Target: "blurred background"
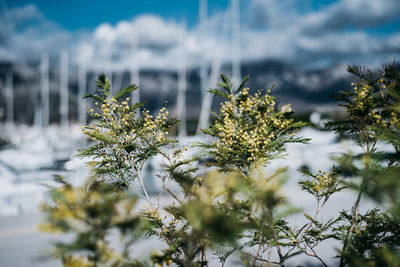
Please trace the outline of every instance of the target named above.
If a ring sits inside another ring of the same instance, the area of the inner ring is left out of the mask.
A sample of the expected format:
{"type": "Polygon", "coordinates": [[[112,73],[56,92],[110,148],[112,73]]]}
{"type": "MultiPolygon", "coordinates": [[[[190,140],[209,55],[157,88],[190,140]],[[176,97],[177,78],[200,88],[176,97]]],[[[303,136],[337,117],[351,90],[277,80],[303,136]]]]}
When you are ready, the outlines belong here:
{"type": "MultiPolygon", "coordinates": [[[[86,109],[93,104],[82,99],[83,95],[96,92],[95,79],[101,71],[111,78],[114,92],[131,83],[137,83],[140,88],[133,97],[133,101],[146,101],[149,109],[154,112],[166,105],[171,114],[183,120],[176,132],[181,138],[199,133],[201,128],[205,128],[209,120],[209,110],[218,108],[219,100],[206,93],[207,89],[215,86],[221,73],[225,73],[237,84],[246,75],[251,75],[248,85],[252,90],[267,89],[275,84],[272,94],[278,96],[279,105],[291,103],[298,116],[319,126],[325,114],[339,112],[331,95],[347,87],[352,77],[347,74],[345,66],[356,64],[375,68],[398,59],[400,55],[400,0],[211,0],[173,0],[133,1],[125,0],[103,1],[1,0],[0,6],[0,266],[28,266],[29,257],[16,257],[9,259],[16,247],[21,248],[21,236],[25,239],[25,251],[27,256],[43,237],[38,235],[33,224],[39,218],[37,206],[45,197],[46,188],[39,183],[50,182],[53,174],[63,174],[79,183],[87,174],[84,162],[73,157],[77,148],[85,146],[87,142],[77,127],[87,122],[86,109]]],[[[308,129],[307,134],[316,138],[315,148],[322,154],[335,151],[335,140],[332,135],[308,129]]],[[[314,161],[318,168],[330,165],[329,161],[322,162],[314,161]]],[[[315,151],[302,156],[306,161],[308,154],[312,162],[315,151]]]]}

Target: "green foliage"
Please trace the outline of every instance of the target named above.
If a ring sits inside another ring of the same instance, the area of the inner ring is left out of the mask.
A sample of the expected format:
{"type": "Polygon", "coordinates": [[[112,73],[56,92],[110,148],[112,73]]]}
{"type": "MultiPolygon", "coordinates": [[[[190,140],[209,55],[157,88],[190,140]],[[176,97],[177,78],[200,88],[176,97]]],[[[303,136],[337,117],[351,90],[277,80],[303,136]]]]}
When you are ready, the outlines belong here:
{"type": "Polygon", "coordinates": [[[139,118],[138,110],[143,104],[130,105],[126,95],[138,88],[133,84],[111,97],[110,81],[100,74],[96,83],[101,89],[98,94],[88,96],[97,102],[98,111],[89,110],[94,120],[82,130],[94,142],[89,148],[80,150],[79,157],[90,157],[89,165],[95,178],[84,187],[75,187],[64,182],[61,187],[51,189],[52,202],[42,205],[47,217],[43,229],[75,234],[76,239],[72,243],[56,245],[55,255],[67,266],[140,266],[140,262],[129,257],[129,247],[141,233],[164,242],[160,249],[148,257],[155,266],[207,266],[211,257],[217,258],[223,267],[232,258],[240,260],[244,266],[285,265],[288,259],[300,255],[307,256],[327,267],[329,262],[318,254],[318,250],[327,240],[334,239],[342,244],[336,251],[340,266],[400,266],[400,187],[399,183],[400,165],[400,73],[398,65],[385,65],[381,71],[373,72],[365,68],[349,67],[349,71],[358,77],[352,89],[340,92],[338,96],[348,116],[344,119],[327,123],[327,128],[359,145],[362,152],[357,154],[350,152],[335,157],[335,167],[328,171],[300,170],[306,178],[297,182],[300,188],[315,198],[315,210],[313,214],[304,213],[305,224],[292,224],[287,217],[295,211],[287,201],[281,189],[286,179],[286,167],[274,171],[264,168],[275,159],[285,157],[287,143],[307,143],[309,139],[296,136],[296,131],[306,124],[293,121],[290,105],[286,105],[279,111],[270,92],[250,94],[245,86],[248,76],[236,88],[225,75],[221,75],[220,89],[210,89],[210,93],[221,96],[224,100],[214,122],[203,132],[212,138],[212,142],[195,145],[202,149],[198,155],[186,156],[187,147],[183,147],[168,134],[169,128],[179,121],[168,118],[168,112],[164,107],[154,119],[145,108],[139,118]],[[163,164],[158,175],[163,187],[157,197],[150,198],[144,183],[143,167],[147,160],[157,155],[162,158],[163,164]],[[357,196],[354,203],[330,218],[322,218],[321,211],[334,194],[349,189],[356,190],[357,196]],[[124,251],[119,253],[109,248],[106,237],[110,229],[117,229],[123,237],[124,251]],[[358,210],[363,197],[369,197],[378,202],[381,209],[372,209],[363,214],[358,210]],[[146,202],[146,207],[139,212],[134,209],[135,200],[132,193],[146,202]],[[388,144],[384,150],[380,150],[382,143],[388,144]],[[167,199],[168,204],[161,204],[161,199],[167,199]],[[178,189],[168,186],[171,184],[178,185],[178,189]],[[140,183],[136,189],[135,179],[140,183]]]}
{"type": "Polygon", "coordinates": [[[391,258],[394,262],[398,255],[399,244],[397,239],[398,233],[399,218],[392,210],[398,210],[399,199],[398,194],[400,189],[398,170],[400,126],[398,122],[400,99],[400,69],[398,64],[384,65],[381,70],[374,72],[366,68],[348,67],[349,72],[355,74],[358,78],[356,83],[352,83],[353,90],[342,91],[339,95],[339,99],[343,100],[348,116],[345,120],[327,123],[327,127],[340,133],[357,142],[362,149],[362,153],[354,155],[349,153],[336,159],[338,164],[351,180],[345,183],[356,190],[358,195],[350,213],[343,212],[341,218],[342,227],[336,230],[343,230],[340,239],[344,241],[339,255],[341,259],[340,266],[348,264],[360,266],[365,263],[374,266],[384,266],[392,263],[384,259],[391,258]],[[368,196],[386,205],[391,205],[389,212],[375,209],[364,214],[359,214],[359,207],[362,196],[368,196]],[[379,151],[380,147],[376,144],[391,144],[392,150],[379,151]]]}
{"type": "Polygon", "coordinates": [[[50,195],[52,199],[52,203],[43,203],[41,206],[42,211],[46,213],[46,221],[39,226],[42,231],[51,232],[68,233],[73,234],[74,238],[71,242],[57,242],[52,252],[55,257],[61,259],[64,266],[145,266],[144,264],[130,257],[130,247],[141,233],[141,218],[134,210],[136,202],[136,197],[126,192],[116,191],[114,187],[109,184],[100,183],[97,181],[90,181],[84,186],[75,187],[58,177],[58,180],[63,184],[59,187],[50,187],[50,195]],[[117,230],[121,238],[123,247],[122,251],[118,252],[109,245],[108,238],[112,229],[117,230]]]}
{"type": "Polygon", "coordinates": [[[270,96],[268,91],[265,95],[259,91],[253,95],[249,95],[249,88],[244,87],[248,78],[247,76],[236,89],[225,75],[221,75],[222,83],[217,84],[224,90],[212,89],[208,91],[214,94],[222,97],[227,100],[221,104],[220,112],[216,117],[215,122],[202,132],[215,138],[215,140],[212,144],[202,144],[202,147],[207,148],[213,159],[212,165],[218,166],[227,171],[237,170],[246,173],[253,167],[262,164],[267,164],[273,159],[281,156],[285,150],[285,144],[294,142],[307,143],[308,139],[304,138],[295,137],[296,131],[305,124],[300,122],[296,122],[290,117],[293,113],[289,105],[285,106],[280,112],[276,110],[274,97],[270,96]]]}
{"type": "Polygon", "coordinates": [[[298,182],[301,187],[301,189],[307,192],[315,197],[319,203],[323,199],[322,206],[326,203],[331,195],[344,189],[343,180],[339,176],[338,170],[334,170],[332,173],[319,171],[317,174],[314,174],[309,171],[305,169],[300,170],[305,175],[312,179],[301,181],[298,182]]]}
{"type": "MultiPolygon", "coordinates": [[[[394,252],[400,245],[400,221],[394,218],[389,214],[376,209],[372,209],[365,214],[359,216],[357,224],[354,229],[354,233],[349,241],[349,244],[343,256],[351,265],[372,264],[376,264],[380,262],[380,266],[389,264],[392,262],[387,262],[383,265],[382,252],[384,250],[394,252]]],[[[348,223],[351,224],[351,216],[345,216],[349,219],[348,223]]]]}
{"type": "Polygon", "coordinates": [[[160,153],[161,148],[176,141],[172,138],[168,137],[168,132],[171,126],[177,123],[177,119],[168,119],[168,112],[166,108],[162,108],[156,118],[149,114],[149,110],[144,110],[141,118],[139,115],[139,108],[144,105],[140,103],[129,105],[130,98],[126,95],[139,88],[135,85],[131,85],[123,89],[113,96],[110,95],[110,80],[105,78],[105,74],[100,74],[96,82],[100,89],[99,94],[86,96],[95,99],[99,114],[94,109],[89,110],[90,115],[96,119],[90,125],[84,126],[82,130],[86,135],[96,143],[88,148],[80,150],[78,156],[82,158],[84,157],[95,158],[89,162],[90,169],[94,172],[101,178],[112,182],[124,189],[128,187],[135,178],[140,177],[144,163],[148,159],[160,153]]]}

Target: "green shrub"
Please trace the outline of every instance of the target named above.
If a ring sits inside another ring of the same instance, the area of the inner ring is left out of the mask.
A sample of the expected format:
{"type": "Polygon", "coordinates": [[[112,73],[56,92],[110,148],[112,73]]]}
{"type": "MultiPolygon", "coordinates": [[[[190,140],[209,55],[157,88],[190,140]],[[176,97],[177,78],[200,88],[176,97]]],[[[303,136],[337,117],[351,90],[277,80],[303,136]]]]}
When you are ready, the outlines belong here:
{"type": "Polygon", "coordinates": [[[336,164],[331,171],[314,173],[305,169],[300,170],[306,178],[298,182],[301,189],[315,197],[315,215],[304,214],[307,223],[295,226],[286,219],[293,211],[281,190],[286,177],[286,167],[267,174],[264,167],[277,158],[285,156],[286,143],[307,143],[309,139],[296,136],[297,130],[306,124],[292,120],[293,113],[289,104],[277,111],[274,98],[268,93],[258,92],[251,95],[245,85],[247,78],[235,88],[226,76],[222,75],[221,89],[211,89],[210,92],[225,99],[213,123],[202,131],[213,139],[211,143],[196,143],[193,148],[184,147],[167,132],[178,120],[168,118],[168,112],[164,107],[155,118],[144,109],[139,117],[140,104],[130,105],[126,95],[137,88],[133,84],[111,97],[109,80],[100,74],[97,83],[100,93],[87,96],[95,99],[99,110],[89,110],[94,120],[83,128],[83,132],[94,142],[89,148],[81,150],[77,156],[90,158],[89,167],[93,174],[86,187],[75,187],[63,181],[63,185],[51,189],[52,202],[42,204],[47,217],[41,229],[73,234],[76,238],[70,243],[58,244],[54,253],[67,266],[138,266],[143,264],[129,255],[130,246],[141,235],[156,238],[164,243],[161,250],[151,254],[148,260],[157,266],[208,266],[210,257],[218,257],[222,267],[232,254],[246,266],[260,266],[264,264],[284,266],[288,259],[300,255],[310,256],[326,267],[329,261],[318,255],[316,248],[329,239],[339,240],[342,247],[336,251],[340,266],[399,266],[400,224],[399,170],[400,158],[400,74],[398,65],[388,65],[376,73],[366,69],[349,67],[349,71],[358,77],[351,89],[341,92],[338,96],[347,112],[345,120],[327,122],[327,128],[357,143],[363,150],[358,154],[346,153],[336,158],[336,164]],[[154,156],[163,157],[164,165],[158,175],[163,185],[158,197],[150,198],[143,180],[143,168],[146,162],[154,156]],[[354,204],[331,218],[322,220],[320,212],[332,195],[345,189],[358,192],[354,204]],[[116,228],[123,237],[123,252],[116,252],[109,248],[106,237],[110,230],[116,228]],[[362,214],[358,210],[363,196],[373,198],[380,207],[388,207],[382,211],[377,207],[362,214]],[[146,208],[135,208],[135,197],[142,198],[147,204],[146,208]],[[380,151],[378,143],[389,143],[392,150],[380,151]],[[197,155],[185,156],[185,150],[202,149],[197,155]],[[168,205],[160,205],[160,197],[171,199],[168,205]],[[179,184],[179,190],[172,190],[171,184],[179,184]]]}

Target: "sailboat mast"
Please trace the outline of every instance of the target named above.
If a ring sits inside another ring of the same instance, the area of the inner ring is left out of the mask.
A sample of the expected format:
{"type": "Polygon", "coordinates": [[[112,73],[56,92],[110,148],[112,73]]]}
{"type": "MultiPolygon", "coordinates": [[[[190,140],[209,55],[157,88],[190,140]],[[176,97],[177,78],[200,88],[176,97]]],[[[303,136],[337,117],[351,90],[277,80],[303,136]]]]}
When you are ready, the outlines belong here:
{"type": "Polygon", "coordinates": [[[6,82],[5,86],[6,86],[7,106],[7,114],[6,118],[7,122],[9,125],[13,125],[14,123],[14,100],[13,76],[13,72],[11,71],[7,74],[6,78],[6,82]]]}
{"type": "MultiPolygon", "coordinates": [[[[207,16],[208,2],[207,0],[200,0],[199,5],[199,20],[201,41],[205,44],[206,44],[208,35],[207,33],[208,29],[208,20],[207,16]]],[[[208,78],[207,63],[205,55],[201,55],[200,72],[200,80],[201,100],[203,101],[208,86],[207,82],[208,78]]]]}
{"type": "Polygon", "coordinates": [[[78,94],[77,98],[78,108],[78,121],[83,124],[86,123],[86,112],[85,103],[83,98],[86,93],[87,87],[86,88],[87,80],[87,67],[86,62],[81,62],[79,66],[78,73],[78,94]]]}
{"type": "Polygon", "coordinates": [[[240,49],[240,15],[239,0],[232,0],[231,2],[231,6],[232,40],[232,79],[235,84],[236,84],[240,83],[241,79],[241,72],[240,49]]]}
{"type": "Polygon", "coordinates": [[[186,59],[185,61],[186,53],[185,37],[186,31],[186,21],[184,21],[182,25],[182,29],[180,38],[181,52],[180,58],[178,62],[178,66],[177,97],[177,112],[178,118],[182,121],[179,125],[179,133],[178,133],[180,137],[187,135],[186,128],[186,86],[187,88],[186,79],[186,59]]]}
{"type": "MultiPolygon", "coordinates": [[[[138,57],[138,39],[135,31],[132,37],[131,42],[132,52],[133,56],[131,61],[130,76],[130,82],[131,84],[135,84],[139,86],[140,78],[140,69],[138,57]]],[[[140,102],[140,88],[139,88],[132,93],[132,104],[140,102]]]]}
{"type": "MultiPolygon", "coordinates": [[[[198,125],[196,131],[197,136],[202,133],[202,129],[206,128],[208,124],[213,101],[213,94],[207,92],[204,96],[201,106],[198,125]]],[[[220,52],[215,51],[213,57],[208,85],[213,87],[217,83],[220,72],[224,54],[224,51],[220,52]]],[[[224,17],[220,36],[222,36],[221,41],[223,43],[228,42],[229,18],[229,11],[225,11],[224,17]]]]}
{"type": "Polygon", "coordinates": [[[42,126],[45,127],[49,126],[49,58],[48,54],[43,54],[41,58],[41,69],[40,67],[41,73],[40,77],[41,85],[41,98],[42,122],[42,126]]]}
{"type": "Polygon", "coordinates": [[[68,124],[68,105],[69,101],[68,96],[69,98],[68,85],[68,51],[64,50],[60,52],[60,121],[62,126],[66,127],[68,124]]]}

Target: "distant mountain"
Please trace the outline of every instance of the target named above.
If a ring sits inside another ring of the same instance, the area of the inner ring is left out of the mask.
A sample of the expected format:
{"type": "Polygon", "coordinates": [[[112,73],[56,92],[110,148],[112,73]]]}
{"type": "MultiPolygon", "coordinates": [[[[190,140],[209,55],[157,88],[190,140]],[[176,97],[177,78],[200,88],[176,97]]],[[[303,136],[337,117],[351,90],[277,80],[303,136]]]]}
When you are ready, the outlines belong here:
{"type": "MultiPolygon", "coordinates": [[[[278,96],[278,103],[291,103],[295,110],[300,113],[308,112],[320,105],[334,104],[334,100],[329,96],[347,87],[352,76],[346,73],[346,65],[338,65],[324,69],[304,70],[292,65],[277,61],[266,60],[257,62],[246,62],[242,64],[242,75],[251,75],[247,85],[253,90],[267,89],[275,84],[272,94],[278,96]]],[[[0,115],[4,114],[0,120],[4,121],[7,100],[4,88],[7,74],[13,73],[14,87],[14,107],[15,117],[18,122],[33,123],[35,115],[40,111],[40,77],[39,64],[34,62],[29,64],[22,64],[0,63],[0,115]]],[[[177,73],[172,71],[140,70],[140,86],[141,100],[146,102],[150,110],[160,109],[164,104],[174,113],[176,99],[177,73]]],[[[201,99],[199,69],[188,70],[187,91],[187,119],[196,120],[200,111],[201,99]]],[[[56,123],[59,119],[59,68],[50,68],[50,105],[51,121],[56,123]]],[[[70,95],[69,100],[70,120],[77,119],[77,68],[71,67],[69,71],[69,83],[70,95]]],[[[129,84],[129,72],[113,73],[112,78],[113,88],[120,88],[129,84]]],[[[97,73],[89,72],[87,76],[88,92],[95,92],[96,88],[94,83],[97,73]]],[[[230,65],[225,65],[221,72],[230,75],[230,65]]],[[[213,109],[217,109],[220,99],[214,99],[213,109]]],[[[52,66],[59,66],[55,62],[52,66]]]]}

